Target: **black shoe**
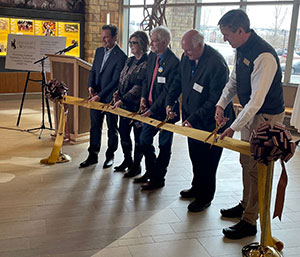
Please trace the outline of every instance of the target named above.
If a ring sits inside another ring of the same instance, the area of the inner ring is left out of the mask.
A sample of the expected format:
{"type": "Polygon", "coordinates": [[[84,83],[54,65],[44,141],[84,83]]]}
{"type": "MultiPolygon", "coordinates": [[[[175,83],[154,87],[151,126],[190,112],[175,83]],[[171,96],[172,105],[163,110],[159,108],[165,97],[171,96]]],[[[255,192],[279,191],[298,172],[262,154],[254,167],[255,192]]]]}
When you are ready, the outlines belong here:
{"type": "Polygon", "coordinates": [[[146,173],[142,176],[134,179],[133,183],[144,183],[148,182],[149,178],[147,174],[146,176],[146,173]]]}
{"type": "Polygon", "coordinates": [[[107,158],[104,163],[103,166],[104,169],[108,168],[112,166],[114,162],[114,158],[107,158]]]}
{"type": "Polygon", "coordinates": [[[132,168],[133,162],[131,159],[124,159],[124,160],[121,164],[121,165],[114,167],[114,171],[119,172],[119,171],[123,172],[124,171],[128,168],[132,168]]]}
{"type": "Polygon", "coordinates": [[[152,182],[154,181],[151,181],[147,182],[141,186],[141,190],[152,190],[160,188],[165,186],[165,185],[164,181],[161,181],[157,182],[159,181],[152,182]]]}
{"type": "Polygon", "coordinates": [[[230,227],[226,228],[224,228],[222,232],[223,232],[224,236],[230,239],[241,239],[245,237],[252,236],[254,236],[257,232],[257,230],[256,225],[252,225],[249,223],[243,220],[240,221],[240,222],[230,227]]]}
{"type": "Polygon", "coordinates": [[[80,166],[78,167],[82,168],[87,167],[94,164],[98,163],[98,158],[97,156],[93,156],[93,158],[90,154],[87,159],[81,163],[80,162],[80,166]]]}
{"type": "Polygon", "coordinates": [[[241,218],[244,211],[245,210],[240,203],[236,206],[228,209],[221,209],[220,212],[223,217],[230,218],[241,218]]]}
{"type": "Polygon", "coordinates": [[[123,177],[125,178],[129,178],[134,177],[141,173],[141,166],[137,166],[139,167],[133,167],[130,169],[129,169],[127,173],[125,173],[123,177]]]}
{"type": "Polygon", "coordinates": [[[203,201],[197,200],[195,200],[188,205],[188,210],[191,212],[200,212],[202,211],[211,205],[211,202],[205,203],[203,201]]]}
{"type": "Polygon", "coordinates": [[[181,197],[184,198],[194,198],[195,196],[195,190],[192,188],[184,190],[183,189],[180,193],[181,197]]]}

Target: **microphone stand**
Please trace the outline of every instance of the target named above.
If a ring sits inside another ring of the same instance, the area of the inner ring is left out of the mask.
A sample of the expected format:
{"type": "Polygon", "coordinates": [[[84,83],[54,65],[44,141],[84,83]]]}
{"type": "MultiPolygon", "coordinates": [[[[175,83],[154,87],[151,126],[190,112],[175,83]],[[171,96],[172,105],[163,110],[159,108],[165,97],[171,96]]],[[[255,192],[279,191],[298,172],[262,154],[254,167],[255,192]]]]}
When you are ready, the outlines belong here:
{"type": "Polygon", "coordinates": [[[41,83],[42,87],[41,89],[42,93],[42,122],[40,127],[29,129],[26,130],[26,132],[30,132],[36,130],[41,130],[39,135],[39,139],[41,139],[42,132],[46,129],[53,130],[52,124],[51,117],[49,102],[48,98],[45,98],[45,87],[47,82],[46,79],[46,74],[44,68],[44,64],[45,60],[49,57],[45,56],[39,60],[35,61],[34,64],[41,63],[42,70],[41,71],[42,79],[40,80],[35,80],[33,81],[41,83]],[[45,124],[45,117],[44,119],[45,113],[45,100],[47,109],[48,119],[50,126],[51,127],[46,127],[45,124]]]}

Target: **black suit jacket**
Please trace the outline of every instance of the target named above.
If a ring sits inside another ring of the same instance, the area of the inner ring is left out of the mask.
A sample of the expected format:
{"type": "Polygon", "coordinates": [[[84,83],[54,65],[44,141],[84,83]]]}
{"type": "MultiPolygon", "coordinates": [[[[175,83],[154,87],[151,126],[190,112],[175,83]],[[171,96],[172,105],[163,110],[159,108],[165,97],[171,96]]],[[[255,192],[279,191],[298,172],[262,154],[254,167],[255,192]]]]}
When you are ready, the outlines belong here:
{"type": "MultiPolygon", "coordinates": [[[[229,77],[229,69],[224,59],[216,50],[205,44],[203,53],[199,60],[198,64],[195,68],[193,75],[192,74],[192,63],[187,56],[182,56],[177,76],[168,94],[167,101],[166,99],[167,104],[172,105],[175,99],[177,99],[179,94],[182,92],[182,119],[189,121],[194,128],[209,131],[215,130],[216,122],[214,118],[216,104],[229,77]]],[[[225,115],[230,118],[223,130],[231,124],[235,118],[232,103],[226,108],[225,115]]]]}
{"type": "MultiPolygon", "coordinates": [[[[166,117],[166,110],[165,112],[166,105],[165,100],[171,84],[175,77],[179,64],[179,60],[177,56],[168,48],[166,49],[165,55],[162,61],[160,62],[158,71],[153,85],[152,96],[153,103],[151,107],[150,106],[150,111],[154,114],[150,116],[160,120],[164,120],[166,117]]],[[[142,95],[140,95],[148,100],[152,79],[153,73],[156,62],[157,55],[155,53],[151,52],[148,57],[147,74],[146,78],[143,84],[142,95]]],[[[176,112],[176,109],[179,113],[179,104],[177,103],[174,108],[176,112]]],[[[172,120],[173,123],[179,120],[179,116],[178,118],[172,120]]]]}
{"type": "Polygon", "coordinates": [[[121,69],[122,71],[124,65],[127,58],[124,52],[120,49],[117,44],[113,49],[104,65],[104,66],[101,72],[100,71],[104,55],[104,48],[102,47],[97,48],[92,68],[89,77],[88,86],[93,88],[95,93],[96,91],[99,96],[101,102],[105,103],[109,103],[112,99],[113,93],[117,88],[119,80],[121,69]]]}

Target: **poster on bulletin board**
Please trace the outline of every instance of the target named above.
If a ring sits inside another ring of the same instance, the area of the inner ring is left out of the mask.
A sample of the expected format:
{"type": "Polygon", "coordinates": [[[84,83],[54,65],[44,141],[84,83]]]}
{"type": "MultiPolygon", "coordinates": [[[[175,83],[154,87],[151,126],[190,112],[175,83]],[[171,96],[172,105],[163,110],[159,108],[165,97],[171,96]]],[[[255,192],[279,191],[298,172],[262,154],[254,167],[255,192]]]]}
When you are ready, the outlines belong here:
{"type": "MultiPolygon", "coordinates": [[[[24,35],[8,34],[7,43],[7,53],[5,65],[5,69],[21,70],[30,71],[42,71],[41,63],[33,64],[37,61],[43,58],[47,54],[53,54],[65,48],[66,44],[66,37],[48,37],[40,36],[24,35]]],[[[45,71],[50,72],[49,60],[47,58],[44,63],[44,67],[45,71]]]]}
{"type": "Polygon", "coordinates": [[[7,36],[9,33],[9,18],[4,18],[0,19],[0,56],[6,54],[6,48],[7,36]]]}

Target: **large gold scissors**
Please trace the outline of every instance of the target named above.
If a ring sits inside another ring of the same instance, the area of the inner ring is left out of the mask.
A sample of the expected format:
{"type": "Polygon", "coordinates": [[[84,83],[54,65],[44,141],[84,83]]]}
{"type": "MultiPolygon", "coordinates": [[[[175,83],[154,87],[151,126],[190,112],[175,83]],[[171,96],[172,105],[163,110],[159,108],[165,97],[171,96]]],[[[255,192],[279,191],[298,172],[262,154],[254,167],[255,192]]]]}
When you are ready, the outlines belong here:
{"type": "Polygon", "coordinates": [[[207,142],[213,135],[214,139],[211,145],[211,147],[218,141],[219,137],[217,134],[217,132],[218,132],[220,128],[222,128],[225,124],[218,125],[220,124],[216,123],[216,127],[209,135],[204,141],[205,142],[207,142]]]}
{"type": "Polygon", "coordinates": [[[175,108],[175,104],[176,106],[177,102],[176,100],[174,104],[171,109],[171,110],[167,115],[165,119],[156,126],[156,128],[160,128],[161,127],[168,122],[171,118],[171,114],[174,110],[175,108]]]}

